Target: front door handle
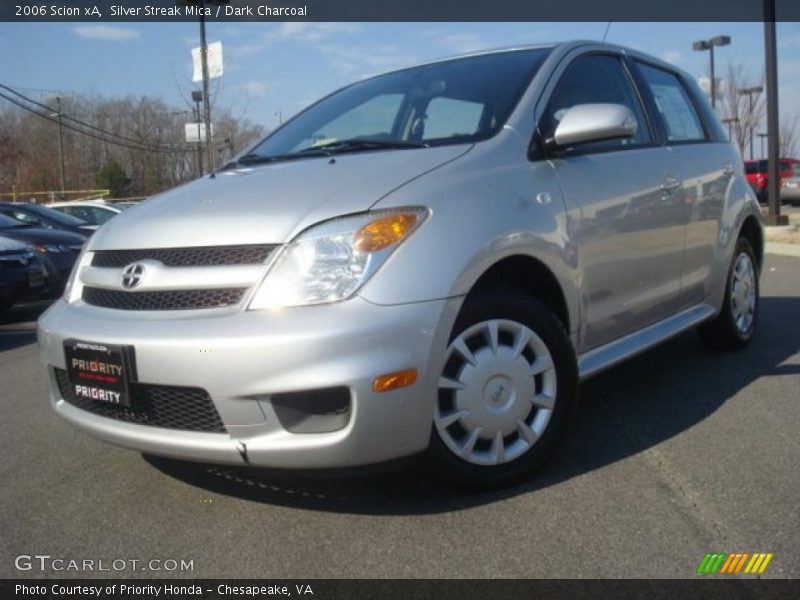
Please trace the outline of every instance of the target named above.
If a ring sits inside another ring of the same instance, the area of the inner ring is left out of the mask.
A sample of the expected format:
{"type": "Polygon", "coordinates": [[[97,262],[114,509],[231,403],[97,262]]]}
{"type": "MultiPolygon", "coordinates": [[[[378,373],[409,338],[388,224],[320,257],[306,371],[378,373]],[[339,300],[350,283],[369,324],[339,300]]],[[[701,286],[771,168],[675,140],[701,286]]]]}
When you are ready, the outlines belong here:
{"type": "Polygon", "coordinates": [[[671,193],[681,187],[682,182],[675,178],[670,176],[669,176],[664,179],[660,185],[660,189],[665,192],[671,193]]]}

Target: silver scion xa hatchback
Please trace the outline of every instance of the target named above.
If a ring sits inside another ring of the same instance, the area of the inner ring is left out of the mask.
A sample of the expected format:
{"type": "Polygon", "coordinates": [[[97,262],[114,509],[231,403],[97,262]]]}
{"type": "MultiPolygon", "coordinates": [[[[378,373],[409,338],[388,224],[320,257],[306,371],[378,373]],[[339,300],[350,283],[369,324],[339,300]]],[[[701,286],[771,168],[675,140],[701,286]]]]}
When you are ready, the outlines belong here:
{"type": "Polygon", "coordinates": [[[219,172],[168,192],[109,221],[89,240],[63,297],[40,318],[38,337],[54,410],[70,423],[104,440],[145,452],[191,460],[293,469],[321,469],[368,464],[426,452],[430,462],[457,481],[486,486],[507,484],[529,474],[554,451],[575,412],[578,382],[693,326],[705,343],[722,350],[745,346],[757,324],[763,237],[758,205],[744,177],[742,162],[693,80],[672,66],[631,50],[586,41],[472,54],[389,73],[344,88],[313,104],[219,172]]]}

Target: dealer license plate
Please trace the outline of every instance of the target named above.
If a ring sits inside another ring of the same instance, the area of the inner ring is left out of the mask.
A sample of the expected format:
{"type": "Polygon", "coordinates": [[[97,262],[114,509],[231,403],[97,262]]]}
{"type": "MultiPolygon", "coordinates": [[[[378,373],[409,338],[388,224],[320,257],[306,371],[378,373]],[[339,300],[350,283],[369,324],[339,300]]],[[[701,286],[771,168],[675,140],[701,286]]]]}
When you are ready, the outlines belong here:
{"type": "Polygon", "coordinates": [[[132,352],[126,352],[127,347],[74,340],[66,340],[64,344],[65,355],[69,380],[74,394],[78,397],[125,407],[130,406],[128,383],[132,366],[132,352]]]}

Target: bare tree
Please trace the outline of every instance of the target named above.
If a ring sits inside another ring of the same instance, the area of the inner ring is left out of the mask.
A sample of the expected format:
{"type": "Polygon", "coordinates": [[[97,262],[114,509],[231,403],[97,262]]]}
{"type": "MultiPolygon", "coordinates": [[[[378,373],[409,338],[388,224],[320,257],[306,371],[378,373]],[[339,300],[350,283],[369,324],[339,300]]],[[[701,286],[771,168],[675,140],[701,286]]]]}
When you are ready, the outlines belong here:
{"type": "MultiPolygon", "coordinates": [[[[60,100],[64,119],[64,148],[67,186],[71,190],[95,188],[97,175],[103,167],[113,161],[121,165],[130,181],[129,191],[131,195],[149,195],[175,186],[196,176],[195,149],[184,141],[185,110],[166,104],[163,100],[145,96],[117,98],[108,98],[96,95],[77,95],[60,100]]],[[[47,191],[60,189],[58,124],[45,117],[56,112],[54,99],[39,99],[38,115],[6,102],[0,103],[0,192],[8,192],[15,188],[19,191],[47,191]]],[[[266,129],[244,118],[236,118],[226,108],[218,107],[215,112],[217,140],[224,141],[224,158],[243,149],[264,135],[266,129]]]]}
{"type": "Polygon", "coordinates": [[[764,85],[763,75],[759,82],[748,81],[744,74],[744,65],[728,63],[722,91],[722,119],[732,119],[731,133],[732,141],[737,144],[743,156],[750,156],[746,149],[750,148],[756,135],[756,131],[764,116],[765,104],[765,95],[761,92],[755,92],[749,95],[741,92],[745,89],[759,87],[763,89],[764,85]]]}
{"type": "Polygon", "coordinates": [[[798,149],[798,137],[800,122],[800,118],[796,114],[791,117],[785,114],[781,120],[779,141],[780,143],[780,157],[785,158],[791,158],[795,157],[798,149]]]}

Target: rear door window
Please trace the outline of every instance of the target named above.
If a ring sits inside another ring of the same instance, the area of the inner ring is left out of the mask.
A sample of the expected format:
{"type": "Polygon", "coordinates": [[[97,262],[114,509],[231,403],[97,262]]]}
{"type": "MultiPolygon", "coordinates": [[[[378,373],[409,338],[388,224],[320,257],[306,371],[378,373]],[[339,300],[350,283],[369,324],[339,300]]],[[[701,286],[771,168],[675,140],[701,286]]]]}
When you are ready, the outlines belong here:
{"type": "Polygon", "coordinates": [[[690,98],[677,76],[667,71],[641,63],[637,64],[652,95],[664,126],[668,142],[675,143],[704,141],[706,137],[702,123],[690,98]]]}

